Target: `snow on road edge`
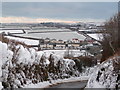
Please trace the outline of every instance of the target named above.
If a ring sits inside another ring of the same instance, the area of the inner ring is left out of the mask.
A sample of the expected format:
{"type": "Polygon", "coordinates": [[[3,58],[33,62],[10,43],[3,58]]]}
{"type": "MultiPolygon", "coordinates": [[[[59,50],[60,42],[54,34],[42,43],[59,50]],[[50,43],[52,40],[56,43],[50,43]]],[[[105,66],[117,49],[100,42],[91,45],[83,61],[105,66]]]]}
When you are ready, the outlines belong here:
{"type": "Polygon", "coordinates": [[[61,79],[48,81],[41,82],[37,84],[30,84],[23,87],[24,88],[46,88],[51,86],[52,85],[60,84],[60,83],[73,82],[81,81],[88,80],[90,78],[87,76],[83,76],[79,77],[73,77],[66,79],[61,79]]]}

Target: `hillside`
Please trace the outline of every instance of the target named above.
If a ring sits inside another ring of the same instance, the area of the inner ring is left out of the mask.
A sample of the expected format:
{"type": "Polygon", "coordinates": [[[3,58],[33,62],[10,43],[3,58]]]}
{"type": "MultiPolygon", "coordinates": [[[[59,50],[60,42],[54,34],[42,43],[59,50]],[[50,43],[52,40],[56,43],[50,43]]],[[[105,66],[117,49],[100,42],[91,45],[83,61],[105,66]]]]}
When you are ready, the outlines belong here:
{"type": "Polygon", "coordinates": [[[118,55],[114,55],[116,56],[111,57],[96,67],[87,84],[86,88],[114,88],[118,89],[119,88],[120,90],[120,56],[118,55]]]}

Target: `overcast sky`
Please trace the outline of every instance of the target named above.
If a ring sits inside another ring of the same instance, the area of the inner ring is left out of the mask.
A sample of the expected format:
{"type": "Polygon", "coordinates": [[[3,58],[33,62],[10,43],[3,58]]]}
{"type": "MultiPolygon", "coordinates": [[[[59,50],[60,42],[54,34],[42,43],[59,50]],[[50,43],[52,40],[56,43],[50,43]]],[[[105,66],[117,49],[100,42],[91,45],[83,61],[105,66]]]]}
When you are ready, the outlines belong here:
{"type": "Polygon", "coordinates": [[[2,16],[3,18],[12,17],[21,17],[35,19],[42,18],[46,19],[59,20],[67,20],[72,21],[87,20],[93,20],[100,21],[108,19],[116,13],[117,13],[118,9],[118,3],[116,2],[3,2],[2,5],[2,16]]]}

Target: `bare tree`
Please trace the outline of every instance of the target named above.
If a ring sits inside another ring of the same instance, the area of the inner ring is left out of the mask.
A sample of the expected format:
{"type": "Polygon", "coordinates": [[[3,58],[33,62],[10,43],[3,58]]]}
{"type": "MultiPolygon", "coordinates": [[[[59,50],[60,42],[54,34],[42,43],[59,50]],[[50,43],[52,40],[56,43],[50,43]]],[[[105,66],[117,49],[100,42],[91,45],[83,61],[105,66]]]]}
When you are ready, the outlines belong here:
{"type": "Polygon", "coordinates": [[[120,38],[119,31],[120,33],[119,26],[119,19],[120,13],[117,14],[112,17],[106,22],[105,23],[104,27],[105,29],[103,35],[103,43],[102,41],[103,50],[102,54],[103,54],[101,62],[103,61],[114,54],[119,50],[120,46],[120,38]]]}

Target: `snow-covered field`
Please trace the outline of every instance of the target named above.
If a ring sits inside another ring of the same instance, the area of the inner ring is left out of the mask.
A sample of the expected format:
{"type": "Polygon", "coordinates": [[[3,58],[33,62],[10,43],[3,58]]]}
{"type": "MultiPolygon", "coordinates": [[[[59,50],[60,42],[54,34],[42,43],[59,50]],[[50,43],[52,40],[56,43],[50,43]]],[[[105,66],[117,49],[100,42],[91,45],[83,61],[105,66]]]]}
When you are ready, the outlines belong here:
{"type": "Polygon", "coordinates": [[[8,36],[4,36],[7,37],[9,39],[14,40],[25,43],[27,45],[38,45],[39,43],[39,41],[38,40],[34,40],[22,38],[14,37],[8,36]]]}
{"type": "Polygon", "coordinates": [[[68,32],[72,30],[66,29],[59,29],[55,28],[54,29],[52,28],[51,28],[47,29],[49,28],[45,29],[39,29],[41,28],[36,29],[32,28],[34,30],[24,30],[29,33],[30,32],[45,32],[50,31],[48,32],[53,31],[68,31],[68,32]]]}
{"type": "MultiPolygon", "coordinates": [[[[26,37],[27,36],[28,37],[41,38],[39,39],[43,38],[43,39],[47,38],[59,40],[72,40],[74,38],[78,38],[80,40],[84,40],[86,37],[81,34],[79,34],[76,32],[51,32],[47,33],[37,33],[23,34],[18,34],[18,36],[22,36],[26,37]]],[[[16,35],[17,35],[17,34],[16,33],[16,35]]]]}
{"type": "Polygon", "coordinates": [[[0,33],[5,32],[6,34],[11,33],[23,33],[23,31],[21,30],[0,30],[0,33]]]}
{"type": "Polygon", "coordinates": [[[103,35],[101,34],[86,34],[93,38],[100,41],[103,39],[103,35]]]}

